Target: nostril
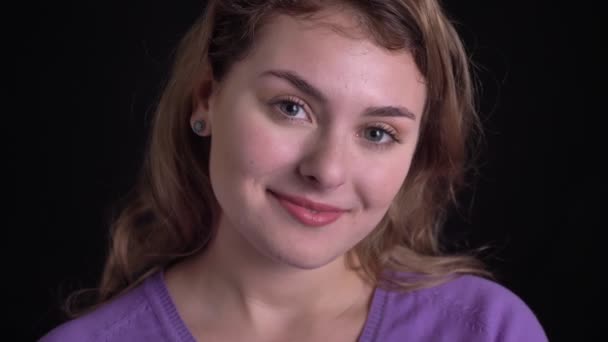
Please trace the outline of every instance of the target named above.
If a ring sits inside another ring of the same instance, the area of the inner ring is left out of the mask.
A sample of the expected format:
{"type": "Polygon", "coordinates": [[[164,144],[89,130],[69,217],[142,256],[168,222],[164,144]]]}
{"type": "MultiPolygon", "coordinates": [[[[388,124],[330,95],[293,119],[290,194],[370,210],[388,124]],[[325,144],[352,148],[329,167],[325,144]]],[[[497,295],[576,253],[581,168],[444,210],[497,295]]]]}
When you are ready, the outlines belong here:
{"type": "Polygon", "coordinates": [[[316,177],[314,176],[309,176],[311,175],[305,177],[307,178],[307,179],[313,182],[317,182],[318,181],[316,177]]]}

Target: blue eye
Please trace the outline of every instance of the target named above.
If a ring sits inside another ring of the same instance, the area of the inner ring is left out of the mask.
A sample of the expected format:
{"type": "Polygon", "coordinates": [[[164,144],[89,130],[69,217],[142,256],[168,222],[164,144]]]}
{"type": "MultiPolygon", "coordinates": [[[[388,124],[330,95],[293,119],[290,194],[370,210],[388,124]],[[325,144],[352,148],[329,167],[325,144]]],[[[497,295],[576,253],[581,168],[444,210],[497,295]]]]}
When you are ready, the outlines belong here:
{"type": "Polygon", "coordinates": [[[311,121],[307,108],[306,104],[297,98],[293,97],[287,97],[287,98],[275,101],[271,105],[277,109],[284,118],[291,120],[304,120],[311,121]]]}
{"type": "Polygon", "coordinates": [[[375,144],[380,145],[391,144],[389,143],[399,142],[396,131],[388,126],[378,124],[378,126],[372,126],[365,128],[363,135],[365,139],[375,144]]]}
{"type": "Polygon", "coordinates": [[[279,103],[279,106],[282,112],[289,116],[297,116],[300,110],[302,110],[302,106],[295,102],[286,100],[279,103]]]}
{"type": "Polygon", "coordinates": [[[367,128],[364,135],[366,139],[367,139],[374,142],[378,142],[382,141],[382,140],[387,133],[387,132],[382,129],[374,127],[370,127],[368,130],[367,128]]]}

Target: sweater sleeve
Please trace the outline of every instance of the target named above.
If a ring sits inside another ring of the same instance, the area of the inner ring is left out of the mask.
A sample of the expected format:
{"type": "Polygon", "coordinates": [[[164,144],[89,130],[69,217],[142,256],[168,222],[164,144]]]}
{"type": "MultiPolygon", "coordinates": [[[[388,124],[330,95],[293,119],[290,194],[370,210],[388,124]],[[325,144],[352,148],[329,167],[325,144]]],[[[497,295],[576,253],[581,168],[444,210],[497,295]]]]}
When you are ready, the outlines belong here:
{"type": "Polygon", "coordinates": [[[488,314],[496,316],[494,317],[487,317],[491,333],[490,340],[498,342],[516,342],[520,341],[539,342],[543,342],[548,341],[546,334],[535,314],[520,298],[508,290],[502,289],[503,294],[499,294],[499,300],[494,303],[488,314]]]}
{"type": "Polygon", "coordinates": [[[473,307],[478,308],[476,320],[485,328],[479,331],[484,337],[480,340],[499,342],[517,342],[521,341],[532,342],[546,342],[548,339],[542,326],[530,307],[518,296],[510,290],[501,285],[494,282],[476,277],[468,276],[459,280],[460,284],[455,287],[455,291],[444,300],[446,306],[453,306],[456,301],[469,303],[473,307]]]}
{"type": "Polygon", "coordinates": [[[369,314],[380,319],[370,320],[365,328],[361,341],[372,341],[395,342],[407,340],[418,341],[459,342],[542,342],[549,341],[538,319],[528,305],[513,292],[499,284],[485,279],[473,276],[462,276],[441,285],[408,293],[402,293],[391,291],[379,298],[369,314]]]}

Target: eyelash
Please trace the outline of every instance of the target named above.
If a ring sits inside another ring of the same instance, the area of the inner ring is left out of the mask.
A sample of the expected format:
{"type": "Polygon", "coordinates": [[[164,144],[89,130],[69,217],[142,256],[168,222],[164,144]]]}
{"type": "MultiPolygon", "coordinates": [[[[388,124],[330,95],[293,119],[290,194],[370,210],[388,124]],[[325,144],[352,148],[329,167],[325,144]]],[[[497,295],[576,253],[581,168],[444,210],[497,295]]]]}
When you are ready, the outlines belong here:
{"type": "Polygon", "coordinates": [[[283,105],[295,104],[297,106],[306,113],[308,113],[307,108],[305,103],[297,98],[289,96],[289,97],[282,99],[276,101],[272,103],[273,106],[277,106],[282,115],[282,118],[287,120],[294,121],[298,121],[302,119],[300,119],[294,118],[286,114],[280,107],[283,105]]]}
{"type": "Polygon", "coordinates": [[[382,123],[374,123],[364,129],[371,129],[369,128],[378,129],[391,138],[391,141],[387,143],[375,143],[365,139],[368,144],[374,148],[383,149],[387,148],[396,143],[401,143],[401,141],[398,137],[398,134],[396,130],[390,126],[382,123]]]}
{"type": "MultiPolygon", "coordinates": [[[[386,149],[391,145],[395,143],[401,143],[396,130],[390,126],[382,123],[374,123],[364,129],[374,128],[378,129],[389,136],[392,141],[385,143],[375,143],[365,139],[368,144],[373,148],[380,149],[386,149]]],[[[271,105],[279,107],[279,111],[280,111],[282,115],[282,119],[293,121],[300,121],[303,119],[298,119],[287,115],[279,106],[285,105],[294,104],[306,113],[307,113],[306,104],[297,98],[289,96],[289,97],[275,101],[271,105]]]]}

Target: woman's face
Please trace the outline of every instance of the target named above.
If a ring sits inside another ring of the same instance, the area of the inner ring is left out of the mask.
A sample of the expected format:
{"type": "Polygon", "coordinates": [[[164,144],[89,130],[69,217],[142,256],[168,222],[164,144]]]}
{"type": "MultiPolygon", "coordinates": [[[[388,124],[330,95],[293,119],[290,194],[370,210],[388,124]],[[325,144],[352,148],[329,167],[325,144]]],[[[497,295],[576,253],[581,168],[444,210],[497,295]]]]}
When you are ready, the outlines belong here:
{"type": "MultiPolygon", "coordinates": [[[[411,55],[406,52],[388,52],[360,34],[355,38],[341,34],[316,21],[299,20],[286,16],[277,16],[260,31],[251,53],[245,59],[234,64],[219,86],[197,108],[191,119],[204,118],[209,123],[211,138],[210,173],[213,190],[223,212],[219,229],[230,229],[261,254],[275,261],[302,269],[318,268],[343,255],[371,233],[387,211],[407,175],[419,135],[419,125],[425,101],[425,85],[411,55]]],[[[353,23],[347,15],[333,13],[323,18],[324,22],[352,27],[353,23]]]]}

